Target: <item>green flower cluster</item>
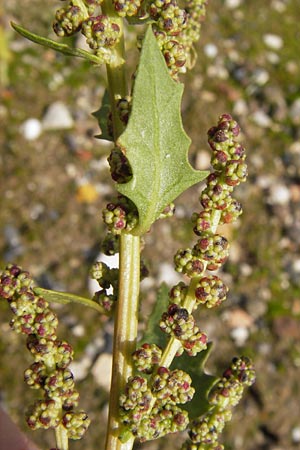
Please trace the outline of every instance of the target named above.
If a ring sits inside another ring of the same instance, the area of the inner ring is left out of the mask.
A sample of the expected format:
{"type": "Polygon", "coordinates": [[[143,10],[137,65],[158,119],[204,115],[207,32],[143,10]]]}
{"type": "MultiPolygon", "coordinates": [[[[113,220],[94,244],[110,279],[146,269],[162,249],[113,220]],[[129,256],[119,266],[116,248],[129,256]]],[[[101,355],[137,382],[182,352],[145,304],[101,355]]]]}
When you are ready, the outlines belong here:
{"type": "Polygon", "coordinates": [[[65,8],[57,10],[53,27],[55,33],[60,37],[71,36],[80,31],[86,37],[86,41],[89,46],[100,59],[103,63],[110,64],[114,58],[113,50],[120,40],[121,34],[121,29],[116,20],[112,20],[109,16],[102,14],[99,8],[103,0],[71,0],[65,8]]]}
{"type": "Polygon", "coordinates": [[[135,206],[126,196],[119,195],[115,203],[110,202],[102,212],[104,222],[107,226],[110,233],[118,235],[123,231],[130,231],[137,225],[138,219],[138,214],[135,206]]]}
{"type": "Polygon", "coordinates": [[[213,151],[211,161],[214,171],[207,177],[207,185],[201,194],[200,201],[204,209],[200,212],[192,215],[195,234],[199,237],[193,248],[179,249],[174,258],[175,269],[192,279],[189,286],[182,282],[172,288],[169,294],[169,307],[162,317],[159,328],[182,343],[181,351],[186,350],[188,354],[193,355],[207,348],[207,337],[197,326],[191,312],[200,305],[210,308],[220,305],[226,298],[228,288],[217,275],[205,275],[205,270],[214,271],[223,265],[229,255],[229,244],[226,238],[216,233],[216,228],[219,223],[223,224],[233,222],[242,212],[241,205],[232,196],[233,188],[246,179],[247,169],[245,162],[245,149],[236,140],[240,130],[238,125],[229,114],[223,114],[219,119],[218,125],[208,130],[208,142],[213,151]]]}
{"type": "Polygon", "coordinates": [[[60,8],[56,13],[53,28],[56,34],[61,37],[73,35],[79,31],[84,35],[89,46],[103,63],[110,64],[114,63],[114,48],[119,43],[121,36],[121,30],[119,18],[127,18],[130,24],[130,19],[135,16],[135,23],[145,20],[151,22],[158,43],[172,77],[176,79],[178,74],[193,66],[196,54],[193,48],[194,43],[199,40],[201,25],[206,13],[206,0],[189,0],[182,6],[175,0],[111,0],[116,15],[115,19],[103,13],[101,6],[102,0],[71,0],[65,8],[60,8]]]}
{"type": "Polygon", "coordinates": [[[58,323],[56,315],[50,310],[47,301],[40,296],[35,294],[33,287],[33,282],[28,272],[15,265],[10,265],[0,273],[0,296],[7,300],[14,315],[10,325],[16,332],[27,335],[27,347],[34,358],[34,363],[24,372],[24,380],[31,389],[41,389],[44,393],[43,399],[37,400],[29,409],[27,413],[27,422],[30,428],[35,429],[42,428],[46,429],[64,426],[67,430],[69,439],[80,439],[88,428],[90,421],[85,412],[73,410],[78,406],[79,395],[75,388],[73,376],[68,367],[73,357],[72,347],[66,342],[58,340],[56,336],[56,331],[58,323]]]}
{"type": "Polygon", "coordinates": [[[186,2],[186,4],[181,5],[175,0],[155,0],[149,2],[145,7],[146,12],[154,22],[153,28],[156,38],[172,77],[176,79],[178,74],[186,72],[186,69],[193,67],[195,56],[193,45],[199,39],[200,35],[201,23],[205,16],[206,10],[206,0],[194,0],[186,2]]]}
{"type": "Polygon", "coordinates": [[[195,356],[199,352],[207,348],[207,337],[205,333],[201,332],[195,322],[193,315],[188,313],[187,309],[183,308],[176,304],[171,304],[166,312],[162,316],[160,323],[161,330],[168,334],[173,336],[180,341],[184,350],[191,356],[195,356]]]}
{"type": "Polygon", "coordinates": [[[255,373],[251,361],[246,357],[234,358],[230,367],[223,373],[223,377],[215,384],[209,393],[208,400],[211,407],[207,414],[193,421],[190,425],[189,436],[189,440],[183,445],[182,450],[222,450],[224,447],[218,443],[219,435],[222,431],[227,421],[230,421],[232,414],[232,409],[238,404],[242,397],[245,387],[250,386],[255,382],[255,373]]]}
{"type": "Polygon", "coordinates": [[[118,277],[119,269],[113,268],[109,268],[104,262],[96,261],[93,265],[90,271],[91,278],[97,281],[101,289],[94,294],[93,299],[95,301],[102,306],[104,314],[108,314],[111,313],[116,303],[118,295],[118,277]],[[113,293],[107,293],[111,289],[113,293]]]}
{"type": "Polygon", "coordinates": [[[144,373],[149,373],[153,371],[152,377],[136,375],[129,378],[126,385],[124,394],[120,396],[120,413],[122,422],[126,430],[127,429],[141,442],[158,438],[167,434],[185,430],[189,422],[188,413],[177,405],[183,404],[191,400],[194,394],[194,388],[191,387],[191,379],[189,375],[181,370],[170,370],[164,367],[157,366],[161,352],[159,348],[153,345],[145,344],[134,353],[134,360],[137,370],[144,373]]]}

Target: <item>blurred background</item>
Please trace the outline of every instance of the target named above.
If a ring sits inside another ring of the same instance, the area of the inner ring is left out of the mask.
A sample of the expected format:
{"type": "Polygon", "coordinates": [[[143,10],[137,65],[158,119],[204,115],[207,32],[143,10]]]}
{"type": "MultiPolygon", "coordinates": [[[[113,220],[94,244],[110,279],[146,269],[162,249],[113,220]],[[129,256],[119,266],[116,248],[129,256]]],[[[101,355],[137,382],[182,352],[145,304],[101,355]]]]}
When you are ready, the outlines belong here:
{"type": "MultiPolygon", "coordinates": [[[[181,79],[186,83],[182,107],[185,129],[193,141],[189,156],[195,168],[209,168],[210,155],[206,137],[207,129],[216,123],[220,113],[231,113],[242,127],[241,141],[248,150],[249,177],[247,183],[238,187],[236,195],[242,203],[244,212],[237,224],[223,229],[231,244],[230,256],[220,275],[230,287],[228,299],[217,311],[201,312],[198,317],[200,326],[215,344],[206,368],[211,373],[220,375],[234,356],[244,354],[253,358],[257,372],[257,382],[245,395],[223,437],[227,450],[290,450],[300,448],[300,170],[300,6],[297,0],[211,0],[208,5],[195,68],[181,79]]],[[[100,130],[91,113],[99,108],[105,87],[105,71],[78,59],[72,59],[35,45],[18,36],[8,24],[12,20],[37,33],[54,38],[51,26],[55,11],[62,3],[42,0],[11,0],[0,4],[0,130],[1,198],[0,221],[0,265],[15,262],[30,271],[40,286],[89,296],[88,272],[99,251],[105,232],[100,211],[114,193],[106,160],[110,146],[94,137],[100,130]]],[[[83,442],[72,442],[71,449],[95,449],[103,446],[107,408],[113,325],[111,321],[79,306],[53,306],[60,319],[59,336],[70,341],[75,351],[74,371],[81,397],[81,406],[88,411],[92,424],[83,442]]],[[[164,279],[170,286],[178,281],[172,265],[173,256],[178,248],[191,245],[196,240],[189,220],[192,213],[201,209],[198,199],[201,186],[195,186],[176,200],[176,217],[156,223],[145,239],[144,258],[151,273],[142,288],[141,330],[156,298],[156,288],[164,279]]],[[[0,401],[13,418],[41,448],[54,447],[52,432],[28,432],[23,412],[35,394],[22,384],[23,371],[33,361],[25,348],[25,339],[9,330],[11,314],[5,302],[0,302],[0,401]]],[[[178,447],[181,437],[171,437],[143,444],[144,450],[164,450],[178,447]]],[[[135,31],[128,28],[128,77],[134,71],[137,54],[135,48],[135,31]]]]}

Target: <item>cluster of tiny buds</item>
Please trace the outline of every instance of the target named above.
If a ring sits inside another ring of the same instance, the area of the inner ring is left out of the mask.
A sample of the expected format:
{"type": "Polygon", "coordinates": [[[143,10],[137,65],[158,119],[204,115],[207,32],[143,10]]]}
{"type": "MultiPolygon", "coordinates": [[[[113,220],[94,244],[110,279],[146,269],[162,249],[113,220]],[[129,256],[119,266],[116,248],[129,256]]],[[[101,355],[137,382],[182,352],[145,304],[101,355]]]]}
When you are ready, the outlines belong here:
{"type": "Polygon", "coordinates": [[[137,224],[138,220],[138,216],[136,208],[134,204],[127,198],[123,196],[119,196],[116,202],[107,204],[106,208],[102,212],[104,222],[107,226],[110,233],[119,235],[123,231],[131,231],[137,224]]]}
{"type": "Polygon", "coordinates": [[[115,306],[118,294],[118,276],[119,270],[116,268],[109,268],[104,262],[98,261],[92,265],[90,272],[91,278],[97,281],[101,289],[94,294],[93,300],[103,307],[103,313],[107,314],[111,313],[115,306]],[[111,293],[108,291],[112,291],[111,293]]]}
{"type": "MultiPolygon", "coordinates": [[[[152,0],[148,1],[142,0],[112,0],[113,6],[118,16],[129,18],[136,15],[141,19],[147,17],[153,22],[153,30],[172,77],[176,79],[178,73],[186,71],[186,67],[192,67],[191,63],[193,51],[192,46],[199,39],[201,22],[205,15],[206,0],[189,0],[185,9],[178,6],[177,0],[152,0]]],[[[61,37],[68,36],[80,32],[86,37],[87,43],[90,47],[104,63],[109,64],[114,60],[112,51],[120,40],[121,30],[118,20],[103,14],[100,7],[103,0],[83,0],[79,2],[75,0],[71,0],[65,8],[60,8],[56,13],[53,28],[56,34],[61,37]]]]}
{"type": "Polygon", "coordinates": [[[130,377],[127,382],[124,394],[120,396],[120,412],[123,424],[141,441],[155,439],[169,433],[185,430],[189,422],[187,412],[178,407],[178,404],[183,404],[190,401],[193,397],[194,393],[194,389],[191,385],[191,379],[189,375],[181,370],[171,370],[161,366],[156,365],[157,360],[160,359],[160,350],[158,347],[145,344],[134,353],[134,361],[144,374],[148,372],[150,366],[152,371],[155,365],[155,371],[153,375],[150,379],[139,375],[130,377]]]}
{"type": "Polygon", "coordinates": [[[223,448],[218,442],[218,438],[225,425],[231,419],[232,409],[240,402],[245,387],[250,386],[255,382],[255,372],[252,364],[249,358],[244,357],[234,358],[230,367],[223,373],[223,377],[213,386],[208,396],[208,400],[211,407],[207,413],[191,423],[189,434],[190,439],[184,444],[182,450],[195,450],[216,449],[223,448]]]}
{"type": "Polygon", "coordinates": [[[79,2],[74,0],[69,2],[66,8],[61,8],[56,12],[55,19],[53,26],[54,32],[60,37],[71,36],[80,31],[86,37],[86,41],[89,46],[102,61],[107,64],[111,64],[112,50],[119,42],[121,35],[121,30],[119,24],[108,16],[104,14],[97,14],[97,10],[103,0],[86,0],[79,2]]]}
{"type": "Polygon", "coordinates": [[[181,342],[183,348],[189,355],[194,356],[199,352],[207,348],[207,337],[205,333],[201,332],[195,322],[193,315],[188,313],[187,309],[181,307],[177,304],[170,304],[168,308],[167,312],[163,313],[160,323],[161,330],[177,339],[181,342]]]}
{"type": "Polygon", "coordinates": [[[229,114],[223,114],[219,119],[217,126],[212,128],[208,131],[209,143],[213,151],[212,164],[215,170],[207,179],[207,185],[201,195],[201,202],[204,210],[199,213],[194,213],[192,217],[195,233],[198,237],[196,244],[191,248],[181,249],[175,254],[174,261],[176,270],[192,279],[189,287],[181,281],[169,291],[169,309],[161,316],[160,327],[163,331],[182,343],[179,354],[185,349],[191,356],[207,348],[207,337],[196,325],[191,312],[200,305],[210,308],[218,306],[226,299],[228,288],[217,275],[205,275],[205,270],[214,271],[220,268],[227,259],[229,252],[229,244],[226,238],[216,233],[216,226],[220,223],[229,223],[236,219],[241,212],[241,206],[236,200],[232,199],[231,194],[235,186],[246,179],[247,169],[245,162],[245,150],[236,140],[240,130],[238,125],[229,114]]]}
{"type": "Polygon", "coordinates": [[[68,367],[73,357],[72,347],[66,342],[58,340],[56,336],[56,331],[58,323],[56,315],[50,310],[47,301],[40,296],[35,294],[32,280],[28,272],[15,265],[10,265],[0,273],[0,296],[7,300],[14,315],[11,326],[16,332],[27,335],[27,347],[34,358],[34,363],[24,372],[24,380],[30,388],[43,390],[44,398],[35,402],[27,412],[27,422],[30,428],[34,429],[43,428],[54,428],[62,424],[68,431],[68,438],[73,439],[81,439],[90,422],[85,413],[74,411],[78,404],[79,395],[75,388],[73,376],[68,367]],[[71,414],[73,420],[67,420],[71,414]]]}
{"type": "Polygon", "coordinates": [[[175,80],[178,74],[186,71],[186,69],[191,67],[191,60],[192,46],[199,38],[201,22],[205,15],[205,6],[206,2],[202,0],[193,0],[189,1],[187,7],[181,8],[176,0],[155,0],[149,3],[148,12],[150,18],[154,20],[153,29],[158,43],[164,57],[170,73],[175,80]]]}

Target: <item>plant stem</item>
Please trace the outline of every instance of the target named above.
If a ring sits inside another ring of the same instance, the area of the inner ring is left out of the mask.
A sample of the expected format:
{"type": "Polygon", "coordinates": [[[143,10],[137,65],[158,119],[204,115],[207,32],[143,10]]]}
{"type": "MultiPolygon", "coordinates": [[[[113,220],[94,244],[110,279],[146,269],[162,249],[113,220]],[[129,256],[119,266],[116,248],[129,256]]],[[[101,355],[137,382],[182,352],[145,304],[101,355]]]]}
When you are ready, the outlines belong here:
{"type": "Polygon", "coordinates": [[[68,445],[68,434],[67,430],[63,425],[59,425],[59,426],[55,428],[55,431],[56,445],[59,450],[68,450],[69,446],[68,445]]]}
{"type": "MultiPolygon", "coordinates": [[[[119,260],[119,292],[115,317],[112,374],[109,407],[109,414],[105,450],[131,450],[134,442],[134,436],[130,437],[125,443],[119,440],[120,431],[119,402],[120,394],[124,391],[127,380],[132,374],[132,354],[136,348],[138,317],[140,274],[140,238],[131,234],[122,233],[120,237],[119,260]]],[[[115,143],[124,129],[124,125],[120,119],[116,104],[119,97],[124,97],[128,94],[124,62],[125,49],[124,45],[123,22],[116,13],[110,0],[103,0],[102,11],[117,23],[121,31],[121,38],[114,50],[114,57],[111,64],[106,66],[107,72],[108,88],[111,104],[114,139],[115,143]]]]}
{"type": "Polygon", "coordinates": [[[112,375],[110,397],[108,428],[106,446],[106,450],[128,450],[132,448],[134,438],[129,439],[126,443],[122,443],[119,439],[120,432],[119,409],[119,399],[120,393],[124,390],[127,379],[132,375],[132,354],[136,348],[138,309],[139,296],[140,258],[140,238],[129,234],[122,234],[120,243],[119,294],[115,319],[113,358],[112,375]]]}

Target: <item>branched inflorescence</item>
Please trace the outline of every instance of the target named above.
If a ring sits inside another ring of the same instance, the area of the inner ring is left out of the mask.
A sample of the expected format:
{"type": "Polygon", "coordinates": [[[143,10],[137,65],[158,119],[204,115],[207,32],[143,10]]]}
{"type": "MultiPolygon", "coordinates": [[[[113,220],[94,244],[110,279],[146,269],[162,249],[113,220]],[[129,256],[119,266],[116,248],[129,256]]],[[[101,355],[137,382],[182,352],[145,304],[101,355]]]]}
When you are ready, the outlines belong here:
{"type": "Polygon", "coordinates": [[[15,265],[10,265],[0,273],[0,297],[7,299],[14,316],[10,324],[12,329],[27,336],[27,347],[34,359],[34,363],[24,372],[24,379],[27,385],[33,389],[41,389],[44,393],[43,399],[37,400],[29,409],[27,413],[27,422],[30,428],[35,429],[42,428],[47,429],[62,426],[67,430],[68,438],[73,439],[80,439],[88,428],[90,421],[85,412],[74,410],[78,405],[79,395],[75,388],[73,376],[68,367],[73,357],[72,347],[66,342],[58,339],[56,333],[58,322],[56,315],[50,310],[47,302],[40,296],[35,294],[33,287],[33,282],[28,272],[15,265]]]}
{"type": "Polygon", "coordinates": [[[215,170],[208,176],[207,185],[201,194],[200,201],[204,209],[198,213],[194,213],[192,217],[195,234],[199,237],[196,243],[192,248],[180,249],[174,257],[175,269],[192,279],[189,287],[182,282],[172,288],[169,294],[170,305],[167,311],[163,314],[160,326],[163,331],[181,342],[183,348],[188,354],[193,355],[206,348],[207,338],[205,334],[199,330],[192,315],[192,311],[200,305],[210,308],[220,305],[226,298],[228,289],[221,279],[216,275],[205,274],[205,270],[212,271],[219,269],[226,260],[229,253],[229,244],[226,238],[215,232],[217,225],[232,222],[242,213],[241,206],[232,196],[233,188],[246,179],[247,169],[245,162],[245,149],[235,140],[239,133],[239,127],[229,114],[225,114],[220,117],[218,125],[208,130],[208,140],[213,152],[212,157],[212,165],[215,170]]]}
{"type": "Polygon", "coordinates": [[[111,0],[115,13],[115,19],[103,13],[101,9],[102,0],[73,0],[64,8],[59,9],[56,13],[53,28],[56,34],[61,37],[68,36],[81,32],[85,37],[88,45],[104,64],[112,64],[115,58],[114,49],[121,39],[121,28],[117,17],[131,19],[134,15],[137,20],[150,20],[159,46],[165,59],[166,63],[172,77],[176,79],[178,73],[184,72],[194,64],[195,54],[193,44],[199,40],[201,25],[206,13],[206,0],[188,0],[182,8],[176,0],[111,0]]]}
{"type": "Polygon", "coordinates": [[[234,358],[230,367],[223,373],[223,377],[215,384],[209,393],[208,399],[210,407],[209,412],[190,423],[189,438],[182,447],[182,450],[221,450],[224,448],[218,441],[220,433],[222,432],[226,422],[231,420],[232,413],[232,409],[238,404],[242,397],[245,387],[250,386],[255,382],[255,372],[250,360],[244,356],[240,358],[234,358]]]}
{"type": "Polygon", "coordinates": [[[120,411],[121,419],[126,429],[127,426],[131,433],[141,441],[155,439],[169,433],[185,430],[189,422],[188,415],[186,411],[178,406],[191,400],[194,394],[194,389],[191,385],[191,379],[189,375],[181,370],[170,370],[159,365],[161,354],[161,349],[155,345],[145,344],[133,353],[133,359],[137,371],[145,375],[131,376],[127,382],[124,394],[120,396],[120,411]],[[152,374],[152,377],[148,377],[144,374],[152,374]]]}
{"type": "MultiPolygon", "coordinates": [[[[188,420],[187,412],[177,405],[191,401],[194,392],[189,375],[182,371],[172,370],[163,366],[162,361],[169,360],[167,354],[174,344],[174,355],[179,356],[184,351],[192,357],[207,348],[208,337],[198,327],[191,312],[200,306],[210,308],[220,305],[226,298],[228,288],[216,274],[206,274],[206,269],[210,272],[220,268],[228,256],[229,246],[227,239],[216,232],[218,224],[232,223],[242,213],[241,206],[232,196],[233,188],[246,179],[247,167],[245,163],[245,150],[236,140],[239,133],[239,127],[229,114],[223,114],[219,119],[218,125],[208,130],[208,139],[212,152],[212,165],[214,170],[208,178],[206,188],[201,192],[200,200],[203,210],[193,214],[192,220],[198,240],[192,248],[182,249],[177,252],[174,259],[176,270],[191,279],[189,286],[181,281],[169,291],[169,305],[167,311],[163,313],[160,323],[160,329],[170,337],[169,343],[164,353],[158,346],[146,343],[132,355],[137,371],[144,374],[132,377],[128,380],[125,391],[120,400],[122,422],[141,440],[153,439],[174,430],[174,423],[177,423],[177,430],[184,429],[188,420]],[[166,422],[162,418],[172,416],[173,420],[166,422]],[[173,418],[179,414],[180,422],[173,418]]],[[[210,408],[207,414],[192,422],[189,434],[191,439],[184,445],[184,450],[220,450],[224,447],[218,443],[218,436],[231,416],[231,409],[239,402],[245,386],[251,385],[254,381],[254,372],[250,360],[243,358],[234,359],[230,368],[224,372],[223,378],[214,386],[209,395],[210,408]]]]}

